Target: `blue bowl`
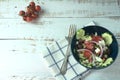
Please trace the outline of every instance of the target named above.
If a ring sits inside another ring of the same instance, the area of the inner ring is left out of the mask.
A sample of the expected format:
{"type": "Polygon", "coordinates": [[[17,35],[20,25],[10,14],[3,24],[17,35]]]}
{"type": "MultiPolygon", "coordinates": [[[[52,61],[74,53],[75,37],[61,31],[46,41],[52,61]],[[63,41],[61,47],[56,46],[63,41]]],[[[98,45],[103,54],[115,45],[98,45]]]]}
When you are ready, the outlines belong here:
{"type": "MultiPolygon", "coordinates": [[[[118,53],[118,44],[116,39],[112,32],[111,32],[107,29],[103,27],[99,26],[88,26],[81,28],[85,30],[85,34],[95,34],[97,32],[98,35],[100,35],[105,32],[106,32],[112,35],[113,42],[112,43],[109,47],[110,51],[110,54],[107,56],[113,58],[113,62],[109,65],[104,67],[92,67],[92,69],[102,69],[109,66],[114,62],[117,57],[118,53]]],[[[74,57],[78,62],[79,63],[82,65],[80,61],[79,62],[80,59],[75,48],[76,44],[75,46],[77,40],[76,37],[76,33],[73,37],[71,45],[71,50],[74,57]]],[[[89,67],[83,65],[84,67],[89,68],[89,67]]]]}

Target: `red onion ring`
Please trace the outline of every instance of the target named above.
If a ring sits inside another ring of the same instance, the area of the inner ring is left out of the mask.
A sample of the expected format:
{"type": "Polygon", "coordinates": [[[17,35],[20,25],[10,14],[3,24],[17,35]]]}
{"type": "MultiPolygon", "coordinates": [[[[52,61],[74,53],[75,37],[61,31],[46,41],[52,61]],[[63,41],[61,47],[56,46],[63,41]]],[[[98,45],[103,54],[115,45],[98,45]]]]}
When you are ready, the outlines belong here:
{"type": "MultiPolygon", "coordinates": [[[[93,52],[88,49],[79,49],[76,51],[80,52],[81,51],[85,51],[85,50],[90,52],[92,55],[93,60],[93,64],[95,64],[95,56],[96,56],[93,52]]],[[[101,51],[99,52],[101,52],[99,57],[102,57],[103,53],[103,48],[102,47],[98,42],[94,41],[90,41],[90,42],[94,43],[99,46],[101,51]]]]}
{"type": "Polygon", "coordinates": [[[95,56],[92,51],[91,51],[87,49],[78,49],[77,51],[79,52],[84,51],[85,51],[85,50],[90,52],[92,54],[93,62],[94,65],[95,61],[95,56]]]}
{"type": "Polygon", "coordinates": [[[98,57],[102,57],[103,53],[103,48],[102,47],[98,42],[94,41],[89,41],[96,44],[100,47],[100,51],[101,49],[100,53],[101,51],[100,56],[98,57]]]}

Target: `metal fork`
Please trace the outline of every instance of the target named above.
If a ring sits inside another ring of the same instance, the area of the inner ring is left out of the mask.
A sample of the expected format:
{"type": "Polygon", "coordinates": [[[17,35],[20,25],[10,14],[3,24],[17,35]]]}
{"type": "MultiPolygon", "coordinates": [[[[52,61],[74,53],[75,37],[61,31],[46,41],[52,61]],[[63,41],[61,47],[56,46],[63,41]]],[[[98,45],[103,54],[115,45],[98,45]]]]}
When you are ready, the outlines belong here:
{"type": "Polygon", "coordinates": [[[64,60],[62,66],[60,70],[61,74],[64,75],[66,73],[67,69],[68,59],[70,55],[71,47],[70,47],[72,39],[76,31],[76,27],[73,23],[73,25],[70,25],[69,32],[68,36],[66,37],[65,37],[68,42],[68,46],[67,49],[64,60]]]}

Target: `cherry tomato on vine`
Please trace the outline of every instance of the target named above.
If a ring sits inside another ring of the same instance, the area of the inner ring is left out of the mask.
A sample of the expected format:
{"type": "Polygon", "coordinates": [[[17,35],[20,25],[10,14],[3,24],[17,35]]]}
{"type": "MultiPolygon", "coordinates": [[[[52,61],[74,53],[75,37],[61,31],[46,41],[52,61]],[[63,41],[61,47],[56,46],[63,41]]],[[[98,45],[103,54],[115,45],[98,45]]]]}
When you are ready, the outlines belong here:
{"type": "Polygon", "coordinates": [[[34,19],[31,17],[26,17],[26,21],[29,22],[30,22],[34,19]]]}
{"type": "Polygon", "coordinates": [[[24,16],[25,15],[25,11],[21,10],[19,13],[20,16],[24,16]]]}
{"type": "Polygon", "coordinates": [[[31,1],[27,7],[26,6],[26,11],[21,10],[19,13],[20,16],[22,16],[24,21],[30,22],[34,19],[38,18],[38,14],[41,9],[41,7],[40,6],[35,4],[35,2],[31,1]]]}
{"type": "Polygon", "coordinates": [[[35,8],[35,9],[38,13],[41,9],[41,8],[38,4],[35,8]]]}
{"type": "Polygon", "coordinates": [[[35,6],[35,2],[30,2],[30,6],[34,7],[35,6]]]}

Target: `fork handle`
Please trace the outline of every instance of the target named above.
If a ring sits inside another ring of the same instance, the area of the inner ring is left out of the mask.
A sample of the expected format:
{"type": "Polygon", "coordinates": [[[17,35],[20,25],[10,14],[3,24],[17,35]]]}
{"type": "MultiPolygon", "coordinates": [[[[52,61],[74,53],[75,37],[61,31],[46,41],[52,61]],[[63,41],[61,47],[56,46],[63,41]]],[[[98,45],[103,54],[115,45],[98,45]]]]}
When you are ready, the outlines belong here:
{"type": "Polygon", "coordinates": [[[66,73],[67,69],[68,62],[68,58],[70,54],[70,45],[68,45],[66,53],[62,66],[60,70],[61,74],[65,75],[64,74],[66,73]]]}

